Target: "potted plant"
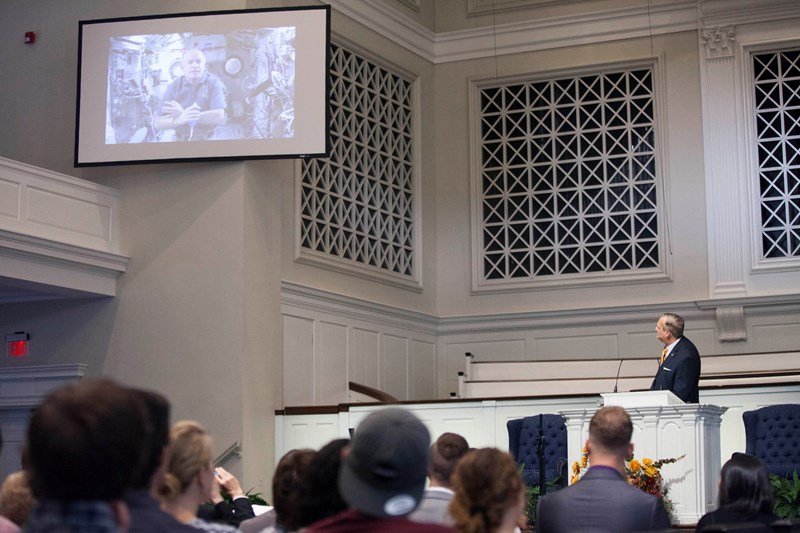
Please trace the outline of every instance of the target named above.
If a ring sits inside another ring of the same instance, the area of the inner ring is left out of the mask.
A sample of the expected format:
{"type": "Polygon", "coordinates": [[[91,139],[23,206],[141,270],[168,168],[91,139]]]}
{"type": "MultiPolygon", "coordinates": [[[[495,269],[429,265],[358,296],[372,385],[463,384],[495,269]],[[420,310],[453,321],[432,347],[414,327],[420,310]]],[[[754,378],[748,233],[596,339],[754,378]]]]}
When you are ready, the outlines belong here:
{"type": "Polygon", "coordinates": [[[800,517],[800,480],[796,470],[791,478],[778,476],[774,474],[769,475],[771,484],[774,492],[774,512],[777,517],[792,519],[800,517]]]}

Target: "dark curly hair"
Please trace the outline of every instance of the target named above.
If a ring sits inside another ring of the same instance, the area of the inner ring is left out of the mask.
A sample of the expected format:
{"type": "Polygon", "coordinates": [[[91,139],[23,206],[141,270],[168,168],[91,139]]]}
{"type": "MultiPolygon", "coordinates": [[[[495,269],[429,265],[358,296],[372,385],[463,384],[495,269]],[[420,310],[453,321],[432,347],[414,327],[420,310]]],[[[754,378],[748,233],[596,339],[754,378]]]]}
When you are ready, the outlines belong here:
{"type": "Polygon", "coordinates": [[[277,525],[288,531],[299,529],[302,518],[302,500],[305,496],[302,489],[309,466],[316,452],[310,449],[295,449],[284,455],[280,460],[276,468],[272,483],[273,503],[275,509],[277,525]]]}

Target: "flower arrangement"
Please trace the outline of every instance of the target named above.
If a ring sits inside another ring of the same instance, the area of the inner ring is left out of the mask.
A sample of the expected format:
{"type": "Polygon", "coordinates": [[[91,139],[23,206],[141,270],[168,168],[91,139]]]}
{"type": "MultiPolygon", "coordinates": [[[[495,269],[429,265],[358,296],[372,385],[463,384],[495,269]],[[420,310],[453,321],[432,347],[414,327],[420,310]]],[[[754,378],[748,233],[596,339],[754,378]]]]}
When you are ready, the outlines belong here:
{"type": "MultiPolygon", "coordinates": [[[[668,489],[664,485],[661,470],[662,466],[674,463],[684,458],[685,454],[679,457],[656,460],[650,458],[636,459],[632,457],[625,462],[625,470],[629,484],[657,497],[662,498],[665,508],[672,519],[673,504],[667,496],[668,489]]],[[[571,473],[570,484],[578,482],[589,465],[587,448],[582,448],[581,460],[573,462],[571,473]]]]}

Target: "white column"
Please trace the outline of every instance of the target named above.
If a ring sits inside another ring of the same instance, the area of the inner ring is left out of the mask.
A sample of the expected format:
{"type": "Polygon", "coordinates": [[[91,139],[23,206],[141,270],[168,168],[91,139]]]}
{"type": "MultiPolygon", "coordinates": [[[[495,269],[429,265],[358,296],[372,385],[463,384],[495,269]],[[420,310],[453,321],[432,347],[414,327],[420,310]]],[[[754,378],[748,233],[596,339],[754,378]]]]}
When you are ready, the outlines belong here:
{"type": "Polygon", "coordinates": [[[746,195],[739,178],[741,169],[739,144],[742,132],[738,129],[735,78],[735,30],[733,26],[701,29],[700,49],[701,55],[701,75],[705,156],[706,194],[709,261],[709,297],[742,296],[746,294],[745,276],[746,260],[746,224],[742,213],[749,212],[743,202],[746,195]]]}

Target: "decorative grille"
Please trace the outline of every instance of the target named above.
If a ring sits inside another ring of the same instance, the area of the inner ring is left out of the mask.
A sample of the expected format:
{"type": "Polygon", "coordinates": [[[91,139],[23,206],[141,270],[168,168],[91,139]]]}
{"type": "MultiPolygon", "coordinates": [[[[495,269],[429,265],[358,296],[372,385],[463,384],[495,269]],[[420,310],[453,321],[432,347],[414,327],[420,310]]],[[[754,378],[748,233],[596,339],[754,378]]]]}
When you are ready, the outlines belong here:
{"type": "Polygon", "coordinates": [[[800,50],[753,54],[757,156],[760,199],[762,253],[764,258],[800,257],[800,50]]]}
{"type": "Polygon", "coordinates": [[[484,281],[530,281],[583,277],[622,272],[653,272],[660,269],[654,109],[653,70],[648,67],[567,78],[537,81],[480,89],[480,184],[482,272],[484,281]]]}
{"type": "Polygon", "coordinates": [[[371,62],[340,46],[331,45],[331,150],[330,158],[303,160],[301,171],[300,200],[300,248],[331,257],[348,264],[364,265],[410,278],[414,277],[413,199],[414,189],[412,131],[412,82],[371,62]]]}

